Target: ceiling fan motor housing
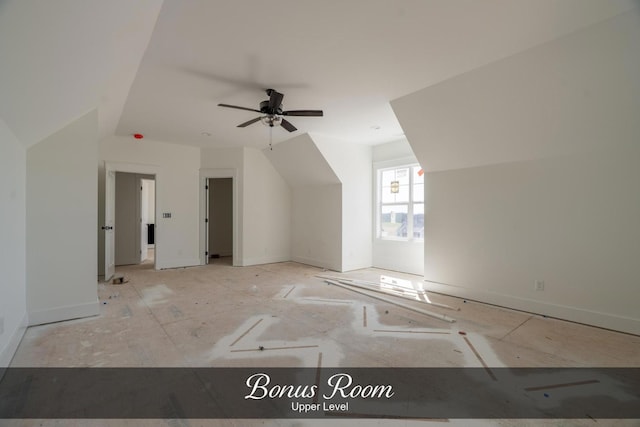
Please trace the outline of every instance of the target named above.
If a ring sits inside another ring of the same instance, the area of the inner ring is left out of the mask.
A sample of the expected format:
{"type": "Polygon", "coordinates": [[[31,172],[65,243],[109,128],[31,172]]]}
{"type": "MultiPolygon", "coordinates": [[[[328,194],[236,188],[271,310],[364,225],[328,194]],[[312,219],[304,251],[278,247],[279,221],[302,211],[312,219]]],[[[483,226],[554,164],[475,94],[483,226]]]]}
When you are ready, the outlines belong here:
{"type": "Polygon", "coordinates": [[[271,115],[282,114],[283,110],[282,109],[282,104],[280,105],[272,111],[269,107],[270,102],[269,100],[265,100],[265,101],[260,102],[260,111],[261,113],[271,115]]]}
{"type": "Polygon", "coordinates": [[[243,128],[259,121],[271,127],[279,125],[289,132],[293,132],[297,130],[295,126],[281,116],[294,116],[323,117],[323,110],[298,110],[284,111],[282,104],[284,95],[272,89],[267,89],[266,92],[270,99],[260,102],[259,106],[259,110],[251,108],[228,104],[217,104],[223,107],[258,112],[264,115],[239,124],[237,127],[243,128]]]}

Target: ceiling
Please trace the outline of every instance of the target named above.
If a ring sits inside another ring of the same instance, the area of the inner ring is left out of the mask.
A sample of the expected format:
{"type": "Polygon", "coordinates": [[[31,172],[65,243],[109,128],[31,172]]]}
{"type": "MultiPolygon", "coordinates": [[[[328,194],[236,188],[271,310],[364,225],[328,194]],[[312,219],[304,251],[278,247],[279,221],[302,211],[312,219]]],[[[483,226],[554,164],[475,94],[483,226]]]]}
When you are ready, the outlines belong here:
{"type": "Polygon", "coordinates": [[[204,147],[249,146],[259,148],[285,140],[306,133],[324,135],[349,142],[373,145],[402,138],[403,132],[389,105],[389,101],[632,9],[637,3],[633,0],[602,1],[598,0],[272,0],[268,2],[257,0],[151,0],[132,2],[125,0],[58,0],[52,3],[33,0],[0,0],[0,51],[9,72],[0,76],[0,116],[26,145],[34,143],[86,112],[92,105],[99,107],[101,136],[143,133],[147,138],[204,147]],[[289,119],[299,130],[291,134],[280,128],[270,129],[259,123],[240,129],[235,125],[256,117],[258,113],[217,107],[219,102],[256,108],[269,87],[284,93],[284,109],[323,109],[323,118],[293,117],[289,119]]]}
{"type": "Polygon", "coordinates": [[[30,0],[0,0],[0,117],[23,144],[28,147],[37,143],[93,109],[99,109],[99,137],[105,137],[114,133],[143,54],[148,44],[162,4],[162,0],[58,0],[52,1],[30,0]]]}

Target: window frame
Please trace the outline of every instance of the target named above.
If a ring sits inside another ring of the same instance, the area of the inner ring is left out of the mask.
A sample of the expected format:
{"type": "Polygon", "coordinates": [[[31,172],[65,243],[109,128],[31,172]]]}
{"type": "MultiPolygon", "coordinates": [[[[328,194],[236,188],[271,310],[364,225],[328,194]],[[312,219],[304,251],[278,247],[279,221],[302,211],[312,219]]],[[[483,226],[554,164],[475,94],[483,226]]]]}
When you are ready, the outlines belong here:
{"type": "Polygon", "coordinates": [[[374,164],[375,192],[375,232],[374,237],[379,240],[411,242],[420,242],[424,241],[424,237],[414,237],[414,230],[415,222],[414,213],[414,205],[418,204],[422,204],[424,213],[424,193],[421,201],[415,201],[414,192],[415,179],[413,175],[414,166],[420,168],[419,163],[414,159],[405,158],[391,161],[379,162],[374,164]],[[382,175],[384,171],[402,169],[405,168],[409,169],[409,196],[407,202],[383,202],[383,190],[382,175]],[[407,206],[407,237],[395,236],[382,236],[382,211],[384,206],[407,206]]]}

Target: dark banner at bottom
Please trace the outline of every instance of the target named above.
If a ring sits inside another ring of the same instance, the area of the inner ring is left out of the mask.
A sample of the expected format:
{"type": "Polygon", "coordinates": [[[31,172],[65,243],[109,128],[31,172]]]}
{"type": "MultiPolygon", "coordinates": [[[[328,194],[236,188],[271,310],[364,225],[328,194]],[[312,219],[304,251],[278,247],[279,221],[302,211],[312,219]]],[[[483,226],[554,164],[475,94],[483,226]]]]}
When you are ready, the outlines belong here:
{"type": "Polygon", "coordinates": [[[7,368],[0,382],[0,419],[36,418],[41,419],[120,419],[187,418],[198,419],[221,418],[359,418],[437,419],[541,419],[545,418],[582,419],[640,419],[640,368],[312,368],[7,368]]]}

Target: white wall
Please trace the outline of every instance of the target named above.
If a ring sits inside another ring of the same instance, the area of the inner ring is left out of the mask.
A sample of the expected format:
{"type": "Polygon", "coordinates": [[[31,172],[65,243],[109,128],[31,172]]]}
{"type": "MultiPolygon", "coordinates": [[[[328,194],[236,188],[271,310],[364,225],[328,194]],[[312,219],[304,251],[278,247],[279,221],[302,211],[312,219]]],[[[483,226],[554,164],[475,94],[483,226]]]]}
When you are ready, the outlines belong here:
{"type": "Polygon", "coordinates": [[[374,163],[378,162],[393,161],[399,159],[413,159],[413,161],[417,162],[417,160],[411,146],[406,138],[402,138],[395,141],[377,145],[372,148],[372,160],[374,163]]]}
{"type": "Polygon", "coordinates": [[[313,135],[312,138],[330,166],[342,183],[341,210],[342,250],[342,271],[347,271],[371,267],[373,262],[372,255],[373,221],[372,187],[373,183],[371,171],[372,157],[372,150],[371,146],[353,144],[327,138],[320,135],[313,135]]]}
{"type": "Polygon", "coordinates": [[[30,1],[2,0],[0,4],[0,54],[2,60],[2,73],[0,77],[0,114],[25,146],[30,146],[37,143],[93,108],[100,109],[99,122],[105,135],[114,131],[130,88],[158,17],[163,0],[119,1],[90,0],[35,3],[30,1]]]}
{"type": "Polygon", "coordinates": [[[26,201],[26,254],[27,306],[31,325],[99,314],[99,307],[97,299],[96,264],[97,250],[96,227],[97,185],[96,164],[98,152],[97,145],[97,111],[93,110],[27,150],[26,201]]]}
{"type": "Polygon", "coordinates": [[[291,215],[291,193],[288,185],[261,151],[250,148],[235,148],[216,149],[202,149],[201,168],[202,176],[218,176],[217,171],[223,173],[234,173],[237,192],[236,224],[237,229],[234,245],[234,265],[243,266],[286,261],[291,259],[290,241],[291,237],[290,225],[291,215]]]}
{"type": "Polygon", "coordinates": [[[640,10],[635,10],[551,42],[461,75],[392,102],[392,106],[418,159],[427,172],[446,170],[571,154],[575,152],[623,142],[637,143],[640,124],[637,118],[640,66],[640,10]]]}
{"type": "Polygon", "coordinates": [[[232,178],[233,228],[233,266],[244,266],[243,234],[244,184],[244,148],[201,148],[200,188],[201,206],[200,250],[201,258],[201,264],[205,264],[206,243],[204,237],[206,230],[204,223],[206,212],[205,199],[206,201],[205,187],[207,178],[215,177],[232,178]]]}
{"type": "Polygon", "coordinates": [[[290,187],[292,196],[291,203],[291,259],[294,261],[338,271],[342,271],[342,187],[339,179],[309,135],[304,134],[278,144],[271,150],[264,150],[265,154],[290,187]]]}
{"type": "Polygon", "coordinates": [[[637,310],[640,249],[640,192],[636,191],[639,180],[640,138],[640,16],[636,10],[394,101],[392,105],[421,164],[426,168],[425,279],[433,281],[432,288],[452,294],[628,332],[640,334],[640,317],[637,310]],[[533,292],[534,280],[545,280],[545,291],[533,292]]]}
{"type": "Polygon", "coordinates": [[[337,271],[343,271],[343,264],[342,229],[341,224],[342,188],[341,184],[326,184],[328,185],[298,186],[292,188],[291,227],[293,231],[292,246],[292,260],[298,262],[337,271]]]}
{"type": "MultiPolygon", "coordinates": [[[[420,275],[424,274],[424,249],[425,243],[421,241],[405,241],[381,239],[378,237],[375,213],[372,220],[373,240],[373,266],[380,268],[420,275]]],[[[406,139],[374,146],[372,151],[373,161],[373,170],[372,174],[373,186],[372,192],[377,193],[376,172],[376,167],[390,167],[403,164],[418,163],[409,143],[406,139]]],[[[377,203],[375,194],[372,200],[377,203]]]]}
{"type": "Polygon", "coordinates": [[[288,185],[266,157],[262,151],[251,148],[244,148],[243,193],[243,210],[242,217],[243,239],[243,265],[251,265],[287,261],[291,260],[291,192],[288,185]]]}
{"type": "Polygon", "coordinates": [[[348,144],[321,136],[305,134],[276,145],[273,149],[264,152],[292,189],[292,260],[338,271],[345,271],[372,266],[371,146],[348,144]]]}
{"type": "MultiPolygon", "coordinates": [[[[640,266],[637,261],[640,257],[640,194],[636,185],[640,180],[640,148],[636,145],[595,151],[569,156],[431,173],[427,178],[428,209],[425,224],[425,278],[431,281],[463,287],[462,295],[516,308],[635,333],[640,333],[638,309],[640,266]],[[544,280],[545,290],[539,293],[534,290],[534,280],[544,280]]],[[[435,286],[436,289],[456,290],[452,287],[435,286]]]]}
{"type": "MultiPolygon", "coordinates": [[[[134,172],[138,164],[138,172],[148,173],[150,167],[157,171],[156,181],[156,265],[157,269],[199,265],[199,180],[200,152],[199,148],[166,143],[147,139],[137,140],[132,137],[113,136],[100,141],[99,166],[99,176],[104,177],[104,162],[126,164],[129,172],[134,172]],[[164,212],[171,213],[171,218],[161,218],[164,212]]],[[[101,177],[99,189],[99,222],[104,220],[104,181],[101,177]]],[[[99,264],[102,273],[104,266],[104,256],[100,253],[99,264]]],[[[101,240],[98,245],[103,248],[103,233],[99,233],[101,240]]]]}
{"type": "Polygon", "coordinates": [[[244,161],[244,148],[201,148],[201,168],[206,169],[235,169],[242,172],[244,161]]]}
{"type": "Polygon", "coordinates": [[[21,339],[27,324],[26,293],[26,150],[1,118],[0,121],[0,237],[0,270],[2,274],[0,285],[0,368],[7,367],[21,339]]]}

